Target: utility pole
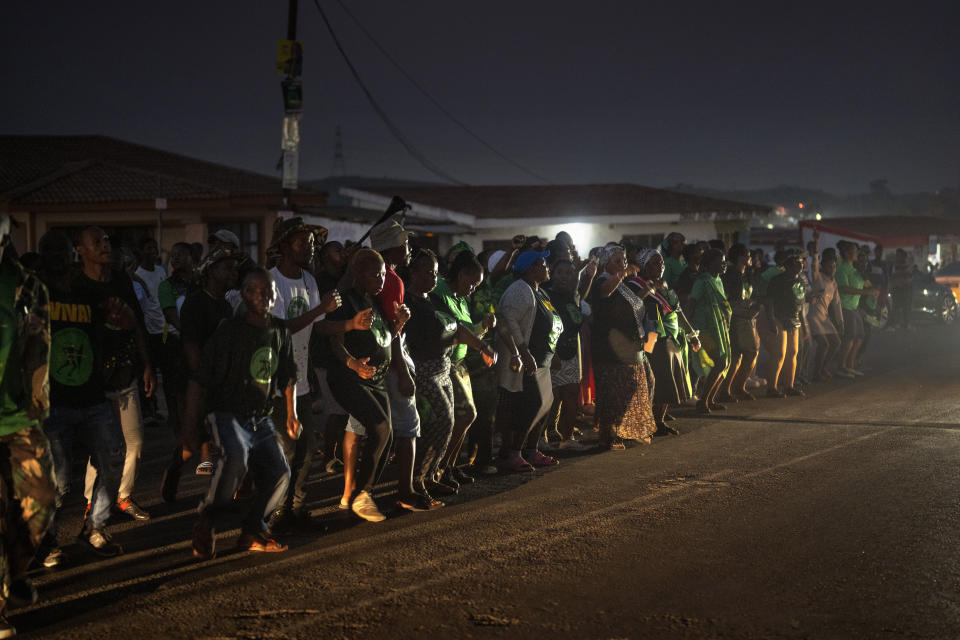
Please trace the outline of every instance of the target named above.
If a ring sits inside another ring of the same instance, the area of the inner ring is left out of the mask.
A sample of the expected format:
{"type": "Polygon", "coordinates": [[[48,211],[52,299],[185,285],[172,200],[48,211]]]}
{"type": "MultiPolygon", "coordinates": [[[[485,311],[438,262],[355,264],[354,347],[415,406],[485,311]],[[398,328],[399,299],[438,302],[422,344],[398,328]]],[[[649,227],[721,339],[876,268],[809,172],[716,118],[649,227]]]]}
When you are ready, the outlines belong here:
{"type": "Polygon", "coordinates": [[[301,80],[303,51],[301,43],[297,42],[296,38],[298,7],[298,0],[289,0],[288,11],[287,37],[278,44],[277,70],[286,76],[281,83],[284,102],[284,113],[282,132],[282,172],[283,210],[291,210],[291,192],[298,187],[299,144],[300,138],[299,128],[300,114],[302,110],[302,87],[301,80]]]}

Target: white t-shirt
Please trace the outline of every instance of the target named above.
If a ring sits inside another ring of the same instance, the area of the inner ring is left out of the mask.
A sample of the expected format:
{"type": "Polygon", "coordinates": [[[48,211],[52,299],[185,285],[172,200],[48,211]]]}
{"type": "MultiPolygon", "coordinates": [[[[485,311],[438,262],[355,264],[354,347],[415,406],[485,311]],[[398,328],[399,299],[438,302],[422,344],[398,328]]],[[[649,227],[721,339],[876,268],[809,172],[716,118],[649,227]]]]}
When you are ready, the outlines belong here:
{"type": "Polygon", "coordinates": [[[149,334],[162,334],[165,324],[165,319],[158,298],[158,290],[160,283],[168,277],[165,270],[162,266],[157,265],[151,272],[139,266],[135,273],[147,285],[148,296],[141,301],[146,328],[149,334]]]}
{"type": "MultiPolygon", "coordinates": [[[[295,318],[313,309],[320,304],[320,296],[317,284],[313,276],[305,270],[301,270],[301,277],[297,279],[289,279],[283,276],[275,266],[270,271],[275,280],[277,289],[277,298],[271,312],[275,317],[286,320],[295,318]]],[[[291,335],[294,359],[298,369],[298,379],[297,383],[298,395],[304,395],[309,392],[308,373],[309,347],[312,326],[309,326],[291,335]]],[[[317,320],[324,319],[322,314],[317,320]]]]}

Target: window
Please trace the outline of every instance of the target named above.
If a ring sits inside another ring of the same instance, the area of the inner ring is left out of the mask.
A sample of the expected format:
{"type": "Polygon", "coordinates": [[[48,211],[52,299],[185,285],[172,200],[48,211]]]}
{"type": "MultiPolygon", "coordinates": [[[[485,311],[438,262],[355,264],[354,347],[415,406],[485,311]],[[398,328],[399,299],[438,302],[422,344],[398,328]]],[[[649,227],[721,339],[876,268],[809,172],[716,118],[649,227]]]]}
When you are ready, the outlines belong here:
{"type": "Polygon", "coordinates": [[[257,222],[241,221],[234,222],[230,221],[215,221],[207,223],[207,230],[208,236],[219,230],[224,229],[228,230],[237,235],[241,242],[242,248],[255,262],[259,262],[259,226],[257,222]]]}

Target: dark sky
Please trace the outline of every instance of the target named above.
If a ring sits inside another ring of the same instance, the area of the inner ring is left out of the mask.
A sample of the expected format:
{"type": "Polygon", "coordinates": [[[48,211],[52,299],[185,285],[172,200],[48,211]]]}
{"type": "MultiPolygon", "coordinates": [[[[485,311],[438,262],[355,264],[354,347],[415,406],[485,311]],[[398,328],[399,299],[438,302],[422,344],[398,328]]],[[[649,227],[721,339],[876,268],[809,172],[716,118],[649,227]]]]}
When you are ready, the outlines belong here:
{"type": "MultiPolygon", "coordinates": [[[[723,188],[754,188],[788,183],[848,193],[865,190],[870,179],[887,178],[894,192],[932,190],[960,182],[960,9],[956,1],[907,3],[550,1],[345,0],[371,33],[452,112],[512,158],[559,183],[625,182],[665,187],[680,182],[723,188]]],[[[279,155],[282,108],[278,75],[273,68],[277,40],[286,33],[286,0],[241,0],[46,2],[7,0],[0,5],[0,133],[101,133],[271,174],[279,155]]],[[[350,174],[432,179],[390,135],[363,98],[332,43],[311,0],[300,0],[299,38],[305,46],[301,179],[322,177],[330,173],[335,125],[342,125],[347,169],[350,174]]],[[[442,116],[395,71],[332,0],[321,0],[347,49],[375,96],[425,155],[451,175],[471,184],[535,182],[485,149],[442,116]]]]}

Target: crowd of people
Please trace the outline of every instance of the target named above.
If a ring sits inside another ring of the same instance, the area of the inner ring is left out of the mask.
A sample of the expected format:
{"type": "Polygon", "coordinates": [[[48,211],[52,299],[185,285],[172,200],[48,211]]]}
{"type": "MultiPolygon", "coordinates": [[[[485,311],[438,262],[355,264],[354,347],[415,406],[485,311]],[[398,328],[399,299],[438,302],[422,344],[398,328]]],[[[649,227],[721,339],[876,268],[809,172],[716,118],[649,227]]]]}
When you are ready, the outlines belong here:
{"type": "MultiPolygon", "coordinates": [[[[864,375],[859,365],[888,286],[899,314],[905,268],[898,259],[894,269],[848,241],[820,251],[817,235],[806,253],[779,249],[768,264],[763,252],[716,241],[694,242],[672,232],[656,248],[611,242],[582,255],[566,231],[551,239],[517,236],[508,249],[478,251],[462,241],[441,256],[417,244],[398,215],[372,228],[369,247],[326,238],[326,230],[296,217],[277,221],[265,266],[254,264],[235,235],[223,229],[210,236],[207,248],[176,242],[161,265],[159,246],[147,237],[134,249],[114,246],[100,227],[83,228],[74,239],[54,230],[40,238],[38,253],[17,256],[9,241],[10,219],[3,215],[0,283],[0,442],[3,454],[2,607],[36,601],[36,592],[24,576],[32,563],[55,568],[63,559],[57,536],[58,513],[70,489],[75,455],[87,455],[83,491],[87,502],[80,539],[102,558],[123,553],[106,528],[113,512],[148,521],[151,515],[133,499],[147,420],[157,419],[156,391],[161,387],[176,446],[164,466],[162,500],[175,502],[182,472],[210,476],[194,528],[192,552],[200,560],[215,557],[215,532],[234,508],[246,509],[237,549],[264,552],[284,551],[283,534],[313,527],[306,482],[312,473],[344,473],[339,507],[370,523],[385,520],[385,499],[373,493],[389,463],[395,466],[394,508],[415,512],[437,509],[463,486],[498,473],[523,473],[560,464],[560,451],[616,450],[682,432],[672,411],[688,404],[704,415],[763,398],[803,397],[813,382],[864,375]]],[[[0,638],[16,633],[3,618],[0,638]]]]}

